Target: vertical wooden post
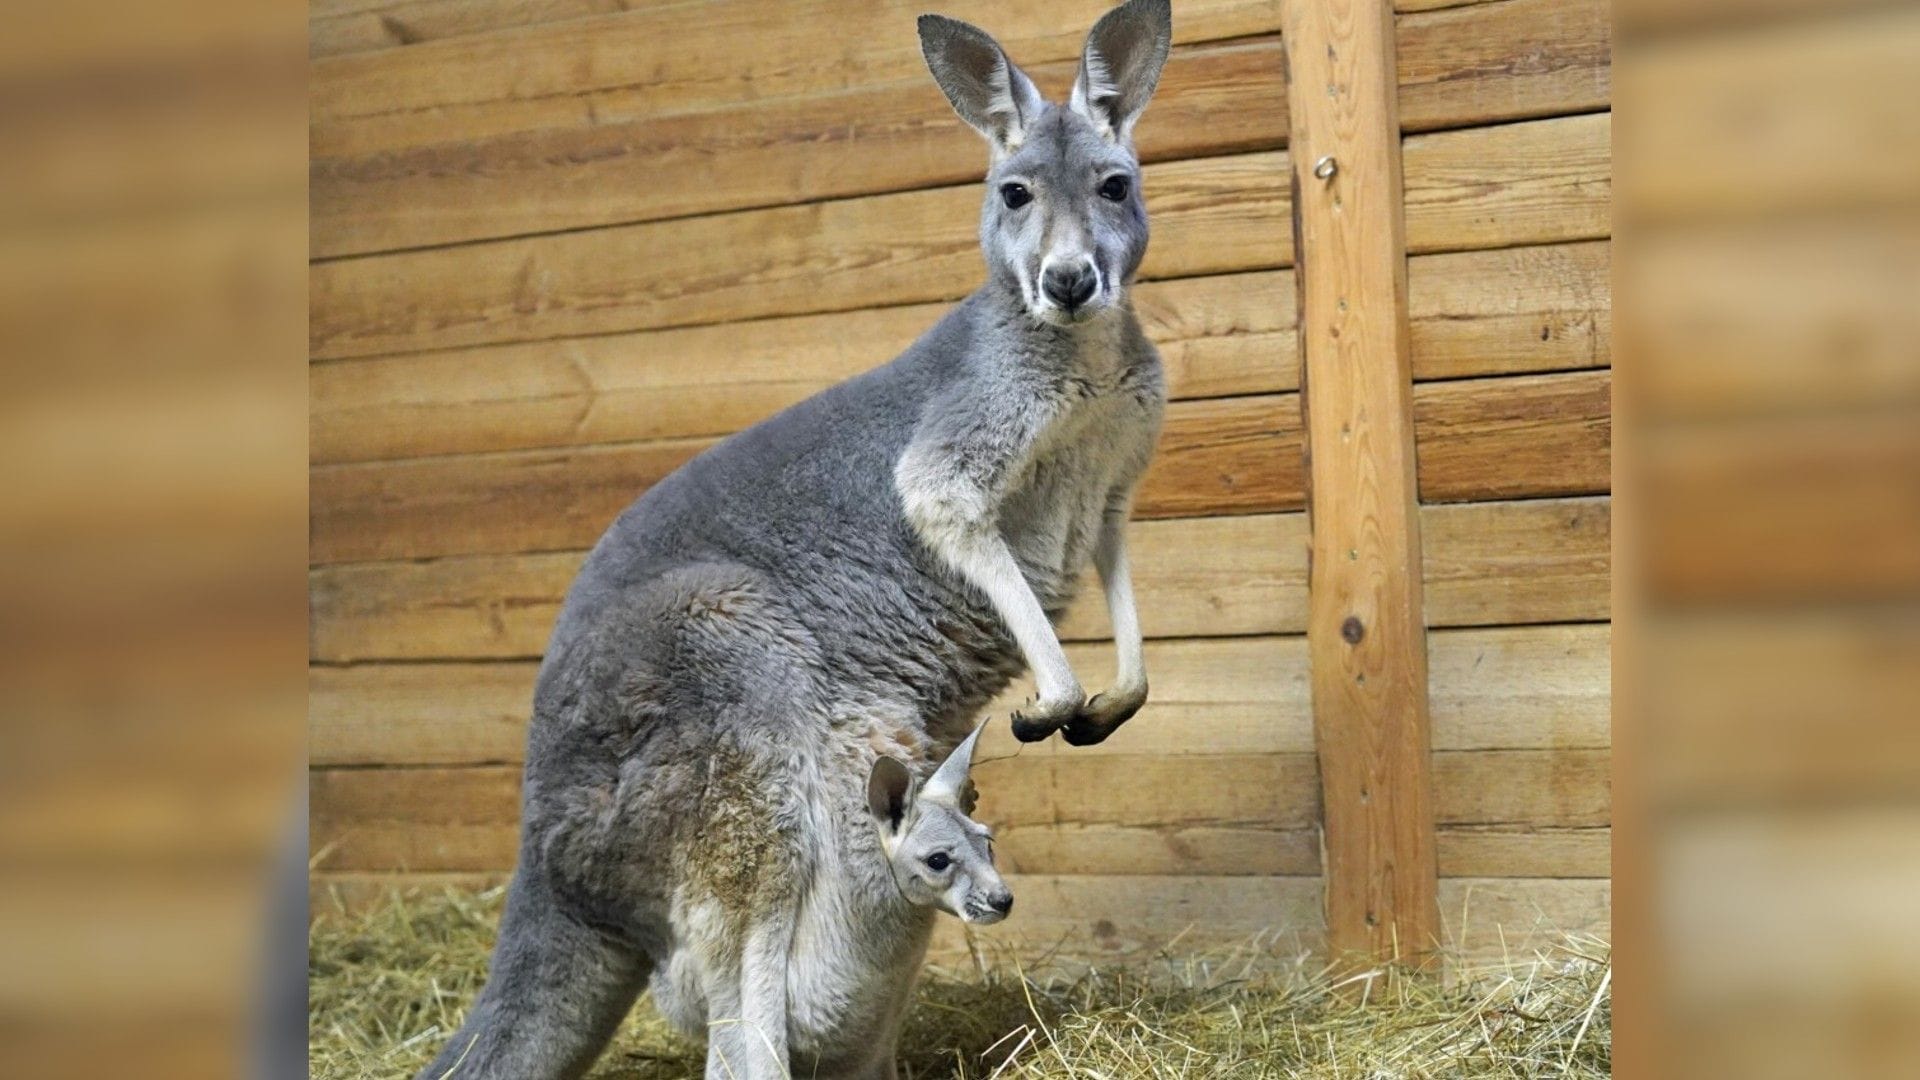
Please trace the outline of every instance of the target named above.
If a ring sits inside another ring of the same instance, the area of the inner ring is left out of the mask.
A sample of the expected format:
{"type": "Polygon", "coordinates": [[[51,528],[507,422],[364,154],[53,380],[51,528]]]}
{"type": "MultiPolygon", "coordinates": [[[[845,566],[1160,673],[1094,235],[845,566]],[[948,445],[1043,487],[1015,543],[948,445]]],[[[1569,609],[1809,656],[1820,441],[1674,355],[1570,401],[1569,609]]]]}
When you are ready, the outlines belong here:
{"type": "Polygon", "coordinates": [[[1408,342],[1402,181],[1391,0],[1286,0],[1282,31],[1288,68],[1295,239],[1312,536],[1309,635],[1316,738],[1323,794],[1327,922],[1333,952],[1359,959],[1419,959],[1437,944],[1439,926],[1427,700],[1427,668],[1408,342]]]}

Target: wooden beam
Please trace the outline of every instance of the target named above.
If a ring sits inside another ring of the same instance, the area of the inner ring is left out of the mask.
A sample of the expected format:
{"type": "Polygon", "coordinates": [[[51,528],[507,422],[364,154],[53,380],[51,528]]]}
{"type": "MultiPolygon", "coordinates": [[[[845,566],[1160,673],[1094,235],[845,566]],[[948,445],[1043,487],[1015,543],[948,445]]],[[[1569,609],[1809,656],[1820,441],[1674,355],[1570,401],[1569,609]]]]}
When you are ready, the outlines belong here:
{"type": "Polygon", "coordinates": [[[1293,0],[1282,13],[1288,65],[1303,394],[1309,462],[1311,541],[1308,632],[1327,862],[1326,907],[1329,945],[1335,956],[1418,960],[1440,943],[1436,857],[1406,281],[1406,243],[1391,4],[1384,0],[1293,0]]]}

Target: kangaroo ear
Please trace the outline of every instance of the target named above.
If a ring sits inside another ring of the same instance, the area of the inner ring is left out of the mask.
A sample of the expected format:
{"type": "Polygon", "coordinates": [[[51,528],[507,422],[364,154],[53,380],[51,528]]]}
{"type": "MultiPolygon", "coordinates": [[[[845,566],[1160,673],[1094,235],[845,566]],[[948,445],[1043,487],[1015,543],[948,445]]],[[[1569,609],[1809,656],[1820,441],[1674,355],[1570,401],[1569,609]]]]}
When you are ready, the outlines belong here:
{"type": "Polygon", "coordinates": [[[868,779],[867,792],[869,810],[884,834],[890,837],[899,835],[914,800],[912,773],[902,762],[882,755],[874,762],[868,779]]]}
{"type": "Polygon", "coordinates": [[[923,54],[933,76],[960,117],[987,138],[998,156],[1017,149],[1023,143],[1026,131],[1044,108],[1044,101],[1030,79],[1014,65],[992,37],[968,23],[930,13],[919,17],[918,24],[923,54]]]}
{"type": "Polygon", "coordinates": [[[1153,94],[1170,49],[1172,32],[1170,0],[1130,0],[1101,17],[1088,36],[1069,107],[1094,122],[1111,141],[1129,141],[1132,127],[1153,94]]]}

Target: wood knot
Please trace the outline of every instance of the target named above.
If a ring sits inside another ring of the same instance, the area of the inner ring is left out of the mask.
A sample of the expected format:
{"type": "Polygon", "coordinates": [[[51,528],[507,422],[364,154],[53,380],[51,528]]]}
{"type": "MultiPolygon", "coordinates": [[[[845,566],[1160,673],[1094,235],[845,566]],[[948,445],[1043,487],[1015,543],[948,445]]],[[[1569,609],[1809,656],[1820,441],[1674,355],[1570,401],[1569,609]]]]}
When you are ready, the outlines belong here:
{"type": "Polygon", "coordinates": [[[1364,627],[1359,617],[1350,615],[1342,623],[1340,629],[1340,635],[1348,644],[1357,645],[1364,637],[1364,627]]]}

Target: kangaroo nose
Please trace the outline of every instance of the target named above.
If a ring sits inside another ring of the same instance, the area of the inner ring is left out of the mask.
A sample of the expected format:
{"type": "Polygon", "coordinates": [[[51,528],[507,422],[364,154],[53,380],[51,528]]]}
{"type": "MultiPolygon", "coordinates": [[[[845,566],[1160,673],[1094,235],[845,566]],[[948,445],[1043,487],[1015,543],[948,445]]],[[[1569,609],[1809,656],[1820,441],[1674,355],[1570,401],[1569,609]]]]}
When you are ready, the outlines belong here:
{"type": "Polygon", "coordinates": [[[1047,267],[1042,276],[1043,291],[1050,300],[1069,311],[1076,309],[1092,297],[1097,287],[1097,276],[1090,262],[1077,262],[1070,264],[1058,264],[1047,267]]]}
{"type": "Polygon", "coordinates": [[[989,903],[999,914],[1006,915],[1012,910],[1014,898],[1010,891],[989,898],[989,903]]]}

